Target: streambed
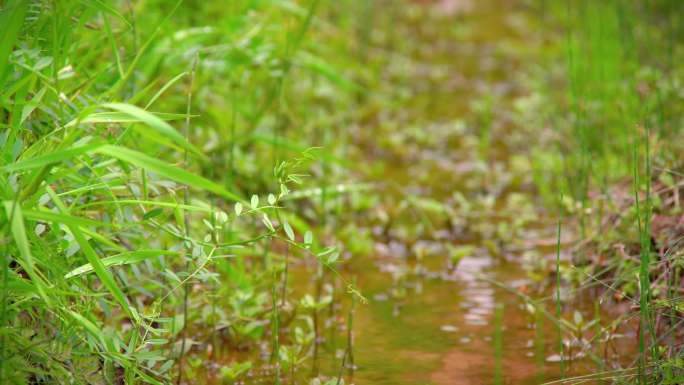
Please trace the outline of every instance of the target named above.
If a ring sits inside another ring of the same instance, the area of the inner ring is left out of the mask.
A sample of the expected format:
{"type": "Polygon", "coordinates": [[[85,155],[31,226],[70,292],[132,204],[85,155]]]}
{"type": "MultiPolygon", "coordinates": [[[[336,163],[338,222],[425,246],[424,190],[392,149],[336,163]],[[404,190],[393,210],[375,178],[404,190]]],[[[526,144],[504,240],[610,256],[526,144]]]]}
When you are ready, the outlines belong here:
{"type": "MultiPolygon", "coordinates": [[[[605,370],[575,341],[561,364],[557,323],[553,319],[555,290],[548,265],[556,259],[556,215],[543,210],[531,185],[527,143],[520,123],[520,104],[536,102],[527,86],[524,67],[543,65],[537,55],[545,40],[535,29],[542,14],[525,2],[502,0],[474,1],[416,1],[415,9],[401,12],[416,14],[398,19],[406,23],[386,47],[371,47],[387,56],[388,70],[380,74],[387,88],[404,90],[388,96],[396,105],[391,112],[373,111],[354,137],[356,178],[381,190],[381,199],[369,202],[350,232],[350,241],[364,243],[364,252],[346,252],[339,267],[340,278],[329,272],[322,272],[315,260],[291,260],[289,286],[295,299],[308,293],[333,294],[333,303],[321,311],[317,321],[321,330],[315,363],[305,361],[295,377],[304,384],[315,374],[332,379],[340,372],[348,384],[538,384],[558,379],[562,375],[573,376],[605,370]],[[353,314],[352,338],[353,368],[346,353],[351,300],[345,286],[354,281],[368,303],[356,303],[353,314]],[[383,114],[395,115],[390,128],[376,125],[383,114]],[[401,33],[409,35],[415,42],[403,45],[401,33]],[[448,36],[439,35],[445,28],[457,30],[448,36]],[[538,300],[536,309],[526,298],[538,300]]],[[[624,308],[595,309],[563,288],[564,305],[561,317],[572,320],[576,313],[590,318],[595,312],[620,315],[624,308]]],[[[604,353],[618,362],[636,348],[634,330],[627,321],[604,353]]],[[[253,372],[246,383],[272,383],[272,368],[268,364],[268,348],[259,354],[266,369],[253,372]]],[[[214,353],[219,362],[259,357],[258,353],[214,353]]],[[[572,226],[560,237],[563,249],[575,239],[572,226]]],[[[587,330],[578,340],[591,340],[592,330],[587,330]]],[[[569,265],[569,257],[564,250],[560,258],[569,265]]],[[[201,381],[221,383],[209,376],[201,381]]],[[[374,31],[382,35],[393,31],[374,31]]]]}

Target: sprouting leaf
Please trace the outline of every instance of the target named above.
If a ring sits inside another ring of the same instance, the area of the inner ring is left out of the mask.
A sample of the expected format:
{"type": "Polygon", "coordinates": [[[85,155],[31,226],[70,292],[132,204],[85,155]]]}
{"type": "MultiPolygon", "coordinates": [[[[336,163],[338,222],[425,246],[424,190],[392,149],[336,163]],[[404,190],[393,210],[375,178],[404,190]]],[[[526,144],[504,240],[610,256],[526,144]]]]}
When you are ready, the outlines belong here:
{"type": "Polygon", "coordinates": [[[269,194],[267,200],[268,198],[268,203],[271,205],[275,205],[276,201],[276,197],[273,194],[269,194]]]}
{"type": "Polygon", "coordinates": [[[243,208],[242,203],[238,202],[236,202],[234,206],[234,209],[236,216],[240,216],[242,212],[243,208]]]}
{"type": "Polygon", "coordinates": [[[292,228],[288,222],[286,221],[283,222],[283,227],[286,234],[288,238],[292,241],[296,240],[295,239],[295,236],[292,228]]]}
{"type": "Polygon", "coordinates": [[[275,232],[275,228],[266,214],[263,214],[262,221],[264,224],[271,232],[275,232]]]}
{"type": "Polygon", "coordinates": [[[304,244],[309,248],[313,241],[313,236],[312,232],[307,230],[304,235],[304,244]]]}
{"type": "Polygon", "coordinates": [[[255,194],[251,196],[250,206],[251,204],[252,209],[256,209],[258,207],[259,201],[259,197],[255,194]]]}
{"type": "Polygon", "coordinates": [[[316,303],[314,299],[310,294],[306,294],[300,301],[303,307],[308,308],[314,308],[316,303]]]}
{"type": "Polygon", "coordinates": [[[40,223],[34,228],[34,233],[38,236],[42,235],[47,229],[47,228],[44,224],[40,223]]]}
{"type": "Polygon", "coordinates": [[[289,192],[289,190],[285,184],[280,184],[280,191],[279,196],[281,199],[286,196],[289,192]]]}
{"type": "Polygon", "coordinates": [[[327,247],[321,251],[320,251],[315,255],[319,258],[321,258],[330,254],[336,251],[336,247],[332,246],[331,247],[327,247]]]}
{"type": "Polygon", "coordinates": [[[330,255],[327,259],[326,263],[330,265],[335,263],[339,258],[340,254],[339,252],[335,252],[331,254],[330,255]]]}
{"type": "Polygon", "coordinates": [[[249,370],[252,366],[250,361],[239,363],[235,363],[230,366],[223,366],[220,370],[221,376],[224,380],[228,380],[232,381],[237,379],[249,370]]]}
{"type": "Polygon", "coordinates": [[[583,319],[582,314],[578,311],[576,309],[573,315],[575,325],[580,325],[583,323],[583,319]]]}
{"type": "Polygon", "coordinates": [[[226,212],[222,211],[219,211],[214,214],[214,215],[216,222],[220,225],[225,224],[227,221],[228,223],[228,216],[226,212]]]}

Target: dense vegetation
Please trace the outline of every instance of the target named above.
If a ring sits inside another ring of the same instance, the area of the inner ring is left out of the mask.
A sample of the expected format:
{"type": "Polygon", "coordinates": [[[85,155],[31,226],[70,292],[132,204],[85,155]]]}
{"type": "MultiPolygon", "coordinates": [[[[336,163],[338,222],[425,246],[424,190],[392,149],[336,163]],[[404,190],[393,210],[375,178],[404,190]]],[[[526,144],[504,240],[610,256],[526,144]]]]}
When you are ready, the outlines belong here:
{"type": "Polygon", "coordinates": [[[140,384],[145,383],[344,383],[365,363],[355,357],[355,314],[369,302],[390,300],[394,316],[432,280],[459,281],[462,260],[490,257],[494,264],[524,266],[525,286],[479,274],[524,307],[497,306],[493,316],[494,383],[504,383],[507,312],[517,311],[538,330],[541,360],[554,366],[540,381],[562,378],[643,384],[684,382],[682,251],[682,107],[683,3],[674,0],[628,1],[394,1],[245,0],[215,1],[4,0],[0,6],[0,383],[140,384]],[[365,288],[386,282],[388,295],[369,296],[365,288]]]}

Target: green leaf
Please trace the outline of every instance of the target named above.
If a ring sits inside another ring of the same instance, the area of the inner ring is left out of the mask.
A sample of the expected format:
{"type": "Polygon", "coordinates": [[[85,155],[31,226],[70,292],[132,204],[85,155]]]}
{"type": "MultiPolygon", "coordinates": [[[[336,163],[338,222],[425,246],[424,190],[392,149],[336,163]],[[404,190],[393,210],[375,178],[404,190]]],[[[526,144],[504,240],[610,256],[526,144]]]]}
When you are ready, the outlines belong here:
{"type": "Polygon", "coordinates": [[[120,304],[123,310],[135,321],[139,321],[139,316],[132,308],[129,303],[127,298],[110,273],[106,269],[104,264],[90,244],[81,230],[80,227],[71,225],[69,228],[84,254],[98,277],[102,283],[112,295],[116,301],[120,304]]]}
{"type": "Polygon", "coordinates": [[[186,140],[187,139],[162,119],[151,113],[136,106],[123,103],[105,103],[102,106],[125,114],[138,121],[147,125],[159,134],[158,141],[163,143],[165,139],[170,139],[182,147],[202,157],[206,156],[198,149],[186,140]]]}
{"type": "Polygon", "coordinates": [[[80,314],[70,310],[67,310],[75,320],[94,337],[99,340],[101,344],[109,350],[114,351],[113,346],[107,343],[105,336],[102,332],[102,329],[98,327],[91,321],[86,318],[80,314]]]}
{"type": "Polygon", "coordinates": [[[251,196],[251,199],[250,204],[252,209],[256,209],[258,207],[259,201],[259,197],[255,194],[251,196]]]}
{"type": "Polygon", "coordinates": [[[288,222],[286,221],[283,222],[283,227],[285,232],[290,240],[293,241],[295,240],[295,236],[292,228],[288,222]]]}
{"type": "Polygon", "coordinates": [[[116,17],[125,23],[128,27],[132,27],[131,26],[130,22],[113,7],[104,1],[100,0],[80,0],[81,3],[99,10],[112,15],[116,17]]]}
{"type": "Polygon", "coordinates": [[[326,263],[329,265],[334,264],[338,259],[340,255],[340,253],[338,252],[334,252],[328,257],[326,263]]]}
{"type": "Polygon", "coordinates": [[[34,260],[31,251],[29,242],[27,237],[21,208],[17,203],[10,201],[5,201],[4,204],[7,216],[11,222],[11,230],[13,238],[19,250],[20,257],[16,260],[22,268],[27,274],[36,288],[41,298],[42,297],[46,304],[51,305],[50,299],[46,293],[46,284],[41,277],[36,271],[34,265],[34,260]]]}
{"type": "MultiPolygon", "coordinates": [[[[80,226],[72,224],[66,223],[68,227],[86,258],[93,267],[93,269],[100,280],[107,290],[111,293],[114,298],[121,306],[124,312],[133,320],[139,324],[140,318],[137,312],[130,305],[127,298],[112,276],[106,269],[101,260],[86,238],[80,226]]],[[[56,207],[60,210],[62,214],[68,215],[68,209],[52,188],[48,186],[46,190],[56,207]]]]}
{"type": "MultiPolygon", "coordinates": [[[[94,124],[105,123],[109,124],[116,123],[137,123],[141,120],[126,113],[113,111],[114,112],[97,112],[91,113],[80,119],[75,119],[66,124],[65,127],[71,127],[77,125],[78,123],[85,124],[94,124]]],[[[166,121],[180,120],[186,118],[186,114],[162,113],[149,113],[161,120],[166,121]]]]}
{"type": "Polygon", "coordinates": [[[9,69],[8,65],[10,56],[15,45],[20,31],[24,21],[29,2],[28,0],[9,0],[4,6],[0,18],[0,88],[2,88],[9,69]]]}
{"type": "Polygon", "coordinates": [[[86,218],[78,217],[65,214],[57,213],[51,211],[39,210],[24,209],[23,212],[25,218],[30,220],[55,223],[62,223],[68,225],[73,225],[85,227],[90,226],[94,226],[98,227],[105,226],[112,226],[112,224],[93,220],[86,218]]]}
{"type": "Polygon", "coordinates": [[[123,161],[156,173],[165,177],[198,189],[206,190],[234,201],[239,201],[242,199],[237,195],[228,191],[219,185],[202,177],[144,154],[121,146],[111,145],[105,145],[96,149],[97,152],[119,159],[123,161]]]}
{"type": "Polygon", "coordinates": [[[82,146],[69,148],[67,149],[55,151],[45,155],[23,160],[0,167],[0,170],[7,172],[20,171],[33,169],[74,158],[83,154],[92,152],[102,146],[101,144],[91,144],[82,146]]]}
{"type": "Polygon", "coordinates": [[[310,246],[313,242],[313,235],[311,231],[306,231],[304,235],[304,243],[307,247],[310,246]]]}
{"type": "MultiPolygon", "coordinates": [[[[170,87],[184,76],[188,74],[187,72],[183,72],[173,78],[169,81],[155,93],[155,94],[147,103],[145,107],[145,109],[147,109],[170,87]]],[[[184,113],[183,116],[185,116],[184,113]]]]}
{"type": "Polygon", "coordinates": [[[154,201],[150,200],[126,199],[122,199],[118,200],[103,200],[86,203],[76,207],[83,208],[95,206],[106,206],[114,204],[117,205],[135,205],[156,206],[172,208],[177,208],[188,211],[197,212],[205,212],[209,213],[213,211],[210,207],[206,207],[194,205],[187,205],[175,202],[154,201]]]}
{"type": "Polygon", "coordinates": [[[242,212],[243,208],[243,206],[240,202],[236,202],[234,206],[234,209],[236,216],[240,216],[242,212]]]}
{"type": "Polygon", "coordinates": [[[262,221],[267,228],[272,232],[275,232],[275,228],[266,214],[263,214],[262,221]]]}
{"type": "MultiPolygon", "coordinates": [[[[107,268],[114,266],[126,265],[141,262],[147,259],[165,255],[179,255],[178,252],[163,250],[148,249],[146,250],[140,250],[120,253],[103,259],[101,259],[102,265],[107,268]]],[[[91,272],[93,271],[93,264],[87,263],[71,271],[65,275],[67,279],[91,272]]]]}
{"type": "Polygon", "coordinates": [[[336,247],[332,246],[328,247],[325,248],[317,253],[316,254],[317,257],[321,258],[332,253],[336,251],[336,247]]]}

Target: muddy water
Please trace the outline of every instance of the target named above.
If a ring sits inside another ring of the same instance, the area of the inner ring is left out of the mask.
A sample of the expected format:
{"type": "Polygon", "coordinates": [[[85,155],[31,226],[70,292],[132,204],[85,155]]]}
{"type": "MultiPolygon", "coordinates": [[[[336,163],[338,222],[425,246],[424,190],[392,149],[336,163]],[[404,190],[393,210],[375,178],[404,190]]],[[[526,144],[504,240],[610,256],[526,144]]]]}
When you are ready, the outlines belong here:
{"type": "MultiPolygon", "coordinates": [[[[406,216],[393,210],[408,194],[446,203],[456,190],[472,197],[478,189],[491,196],[495,207],[508,198],[509,185],[497,190],[497,181],[485,181],[470,186],[462,181],[476,177],[481,167],[492,168],[506,164],[517,149],[509,147],[506,136],[488,139],[482,163],[472,161],[473,151],[464,150],[463,142],[474,138],[482,143],[484,127],[500,134],[516,131],[517,127],[507,118],[516,97],[527,92],[514,76],[520,66],[533,65],[535,58],[511,47],[540,44],[538,40],[525,37],[537,32],[518,28],[522,23],[532,25],[539,14],[515,1],[471,1],[444,0],[418,2],[430,8],[413,27],[414,37],[421,40],[420,49],[395,47],[416,60],[418,69],[439,66],[451,75],[433,82],[419,74],[397,79],[394,85],[411,90],[413,97],[406,103],[403,131],[418,125],[426,135],[434,134],[439,140],[425,143],[406,140],[400,151],[375,143],[377,133],[369,126],[370,136],[358,155],[359,161],[380,164],[379,171],[366,174],[367,181],[382,183],[392,179],[396,188],[388,188],[380,206],[393,223],[381,231],[369,225],[369,230],[374,236],[374,256],[352,258],[343,271],[343,275],[356,277],[358,286],[369,300],[368,304],[357,306],[354,314],[353,341],[354,373],[344,375],[349,384],[537,384],[560,378],[561,369],[558,360],[558,331],[553,321],[533,311],[514,292],[527,293],[536,285],[522,267],[522,252],[533,251],[541,258],[552,259],[555,230],[552,222],[539,217],[530,222],[523,247],[508,247],[509,240],[493,240],[501,245],[501,253],[492,253],[487,245],[486,233],[469,230],[467,220],[462,231],[434,224],[433,234],[418,236],[402,236],[402,225],[411,228],[411,221],[420,221],[419,216],[406,216]],[[447,261],[444,242],[472,246],[473,251],[464,256],[454,269],[447,261]],[[492,93],[497,104],[487,123],[473,107],[472,100],[485,98],[492,93]],[[463,32],[461,41],[440,38],[438,24],[444,24],[445,13],[463,32]],[[443,135],[443,128],[454,122],[464,122],[472,128],[466,133],[443,135]],[[427,256],[416,257],[417,244],[428,251],[427,256]],[[430,15],[439,15],[437,20],[429,20],[430,15]]],[[[339,335],[328,336],[322,346],[321,368],[324,373],[336,373],[346,343],[343,328],[339,335]]],[[[564,363],[565,375],[577,375],[600,370],[589,358],[578,359],[564,363]]],[[[348,304],[336,314],[341,324],[347,316],[348,304]]],[[[553,295],[552,287],[534,292],[540,297],[553,295]]],[[[504,215],[491,222],[510,222],[515,219],[504,215]]],[[[545,301],[542,305],[552,311],[553,301],[545,301]]],[[[578,308],[591,316],[593,309],[586,309],[578,308]]],[[[522,190],[533,200],[533,192],[522,190]]]]}
{"type": "MultiPolygon", "coordinates": [[[[510,117],[516,98],[529,92],[515,75],[525,66],[536,65],[535,51],[540,43],[534,25],[540,13],[523,2],[508,0],[438,0],[417,2],[408,10],[383,9],[388,13],[399,12],[397,32],[383,23],[384,34],[399,34],[369,54],[410,57],[413,62],[392,73],[392,60],[388,60],[386,72],[377,75],[387,79],[377,92],[401,107],[385,113],[400,123],[384,131],[375,115],[354,139],[357,164],[372,165],[359,172],[358,178],[379,186],[381,198],[355,225],[355,230],[369,235],[373,251],[350,256],[338,269],[346,283],[327,272],[322,282],[335,281],[334,304],[319,315],[320,344],[315,365],[308,360],[300,365],[297,383],[307,383],[313,372],[330,379],[342,372],[347,384],[537,384],[560,378],[558,330],[554,322],[526,304],[519,294],[548,299],[541,306],[553,313],[553,287],[533,280],[523,266],[523,254],[532,252],[539,260],[554,260],[555,221],[539,211],[526,211],[506,203],[514,192],[535,203],[534,189],[512,182],[517,176],[509,168],[514,155],[526,157],[528,149],[513,137],[519,128],[510,117]],[[447,211],[446,216],[464,217],[445,221],[445,213],[421,215],[406,202],[408,196],[454,206],[454,192],[482,202],[491,201],[476,212],[447,211]],[[344,286],[353,279],[369,303],[356,305],[353,315],[353,368],[340,369],[347,344],[350,301],[344,286]],[[502,237],[490,228],[511,223],[524,214],[533,217],[511,237],[502,237]],[[470,250],[450,263],[447,244],[470,250]],[[479,110],[472,100],[491,100],[490,112],[479,110]],[[460,31],[446,38],[441,32],[453,28],[460,31]],[[392,94],[395,89],[403,89],[410,97],[392,94]],[[403,39],[418,40],[418,44],[402,44],[403,39]]],[[[292,261],[290,287],[293,298],[322,291],[315,261],[292,261]]],[[[564,363],[566,376],[588,373],[602,369],[586,356],[564,363]]],[[[260,376],[256,371],[247,383],[272,383],[272,371],[260,376]]],[[[226,364],[236,359],[259,359],[252,353],[226,356],[226,364]]],[[[587,318],[595,311],[575,303],[587,318]]],[[[269,350],[265,347],[261,356],[266,367],[269,350]]],[[[573,318],[569,308],[564,308],[563,318],[573,318]]],[[[629,343],[619,348],[631,349],[629,343]]],[[[283,381],[293,383],[291,376],[283,381]]]]}
{"type": "Polygon", "coordinates": [[[510,383],[535,383],[553,377],[556,367],[544,363],[545,357],[535,357],[533,319],[521,308],[517,298],[507,295],[485,281],[475,278],[477,274],[491,275],[500,280],[516,282],[522,275],[515,265],[496,265],[488,258],[475,257],[463,260],[458,273],[453,276],[453,282],[436,279],[419,280],[410,285],[405,299],[398,304],[392,300],[383,301],[387,290],[376,274],[359,281],[371,298],[370,304],[357,308],[355,327],[355,358],[358,366],[353,382],[361,384],[466,384],[491,383],[495,373],[495,359],[493,314],[497,305],[504,304],[504,322],[501,327],[504,335],[502,366],[502,375],[510,383]]]}

